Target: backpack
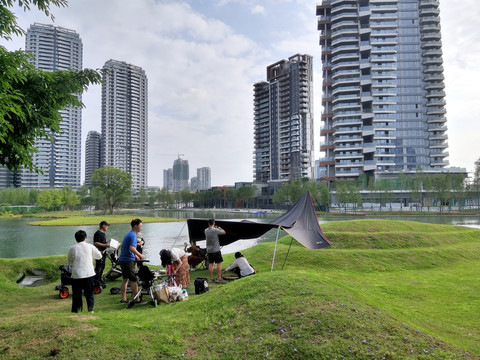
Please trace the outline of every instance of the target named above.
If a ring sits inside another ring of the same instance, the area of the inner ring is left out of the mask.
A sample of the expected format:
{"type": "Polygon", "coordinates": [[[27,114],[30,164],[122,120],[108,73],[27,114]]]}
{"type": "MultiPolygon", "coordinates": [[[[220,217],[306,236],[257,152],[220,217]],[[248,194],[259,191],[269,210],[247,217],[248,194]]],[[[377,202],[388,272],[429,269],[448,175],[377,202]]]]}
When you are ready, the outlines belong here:
{"type": "Polygon", "coordinates": [[[209,287],[208,282],[206,278],[196,278],[194,282],[195,290],[195,294],[197,295],[202,294],[208,291],[209,291],[209,287]]]}

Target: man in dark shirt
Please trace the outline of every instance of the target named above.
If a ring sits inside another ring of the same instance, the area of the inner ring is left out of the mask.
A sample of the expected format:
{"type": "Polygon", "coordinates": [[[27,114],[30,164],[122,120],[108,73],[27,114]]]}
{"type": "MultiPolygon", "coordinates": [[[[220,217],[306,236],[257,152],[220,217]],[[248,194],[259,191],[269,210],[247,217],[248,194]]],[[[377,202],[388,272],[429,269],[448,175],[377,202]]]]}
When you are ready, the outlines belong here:
{"type": "Polygon", "coordinates": [[[110,224],[106,221],[101,221],[99,225],[99,230],[96,231],[93,237],[93,242],[95,247],[102,253],[102,257],[100,260],[96,260],[95,273],[95,278],[100,281],[105,267],[105,261],[107,255],[105,249],[111,246],[107,243],[106,236],[106,232],[110,224]]]}

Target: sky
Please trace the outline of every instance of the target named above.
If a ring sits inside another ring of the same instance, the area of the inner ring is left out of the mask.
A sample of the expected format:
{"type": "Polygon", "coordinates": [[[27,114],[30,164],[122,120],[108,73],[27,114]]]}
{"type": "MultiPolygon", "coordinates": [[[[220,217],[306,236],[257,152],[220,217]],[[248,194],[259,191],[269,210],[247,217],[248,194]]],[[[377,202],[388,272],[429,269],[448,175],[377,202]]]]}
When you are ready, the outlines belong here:
{"type": "MultiPolygon", "coordinates": [[[[149,149],[148,186],[163,186],[163,169],[171,168],[178,155],[189,161],[190,177],[196,176],[196,168],[211,167],[213,186],[232,185],[236,182],[253,181],[253,83],[265,80],[266,66],[299,53],[314,56],[314,82],[315,158],[320,158],[321,70],[319,35],[317,30],[316,1],[306,0],[70,0],[67,8],[52,8],[55,21],[37,11],[15,10],[19,25],[26,30],[34,22],[54,25],[76,30],[83,42],[84,68],[101,68],[110,58],[143,67],[148,78],[149,88],[149,149]]],[[[477,118],[480,112],[480,8],[476,0],[440,0],[446,92],[450,166],[461,167],[473,172],[474,161],[480,158],[480,122],[477,118]]],[[[93,84],[83,96],[82,157],[87,131],[101,129],[101,87],[93,84]]],[[[24,49],[25,39],[21,37],[3,43],[9,50],[24,49]]]]}

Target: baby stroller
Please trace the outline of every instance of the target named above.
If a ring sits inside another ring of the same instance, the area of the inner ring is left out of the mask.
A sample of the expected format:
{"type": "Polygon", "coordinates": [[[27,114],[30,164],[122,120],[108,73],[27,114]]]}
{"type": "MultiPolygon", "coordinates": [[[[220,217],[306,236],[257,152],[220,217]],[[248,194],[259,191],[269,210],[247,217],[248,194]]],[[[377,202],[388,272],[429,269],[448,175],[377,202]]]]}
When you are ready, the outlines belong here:
{"type": "MultiPolygon", "coordinates": [[[[138,280],[138,285],[139,289],[137,293],[128,304],[128,308],[132,308],[137,302],[137,299],[142,302],[143,295],[149,295],[151,300],[150,299],[150,304],[155,307],[157,306],[157,301],[154,297],[153,292],[153,286],[155,281],[158,277],[155,271],[150,270],[148,266],[144,265],[143,262],[148,262],[148,260],[140,260],[139,262],[141,263],[140,268],[137,274],[138,280]]],[[[165,276],[161,276],[161,278],[165,278],[163,281],[167,284],[174,283],[174,277],[177,275],[167,275],[165,276]]]]}
{"type": "MultiPolygon", "coordinates": [[[[58,267],[61,272],[61,283],[54,288],[59,291],[59,298],[65,299],[69,297],[69,288],[65,285],[72,285],[72,280],[71,276],[72,272],[71,266],[65,264],[58,267]]],[[[98,294],[102,292],[102,289],[106,288],[106,284],[102,281],[94,279],[94,286],[93,290],[94,294],[98,294]]]]}
{"type": "Polygon", "coordinates": [[[114,280],[118,278],[122,275],[122,270],[117,267],[118,259],[118,249],[113,250],[115,251],[106,251],[107,257],[110,261],[112,266],[111,267],[107,272],[103,274],[102,279],[102,281],[109,280],[114,280]]]}

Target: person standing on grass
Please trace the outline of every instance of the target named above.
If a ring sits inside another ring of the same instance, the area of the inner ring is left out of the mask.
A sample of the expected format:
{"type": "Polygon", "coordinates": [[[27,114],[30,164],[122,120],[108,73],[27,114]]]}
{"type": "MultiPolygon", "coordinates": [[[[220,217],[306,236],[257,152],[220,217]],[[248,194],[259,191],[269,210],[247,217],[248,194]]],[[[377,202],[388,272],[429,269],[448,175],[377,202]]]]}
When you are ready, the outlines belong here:
{"type": "Polygon", "coordinates": [[[143,225],[141,219],[135,219],[131,221],[131,230],[124,237],[121,247],[121,251],[119,259],[119,264],[122,270],[123,279],[121,285],[121,303],[127,303],[127,285],[130,280],[131,293],[136,294],[138,291],[137,277],[135,271],[135,261],[137,261],[145,258],[146,257],[137,250],[137,234],[140,233],[143,225]]]}
{"type": "Polygon", "coordinates": [[[111,246],[107,243],[106,236],[106,232],[110,224],[106,221],[101,221],[99,225],[99,230],[96,231],[93,237],[93,241],[94,245],[102,254],[102,258],[96,261],[95,272],[95,276],[97,280],[101,279],[105,266],[105,262],[107,254],[105,250],[111,246]]]}
{"type": "Polygon", "coordinates": [[[220,248],[219,236],[226,234],[225,230],[215,225],[215,219],[208,219],[208,227],[205,231],[207,252],[209,263],[209,267],[210,281],[214,281],[220,283],[226,282],[222,279],[222,266],[223,258],[221,253],[220,248]],[[213,272],[214,264],[217,264],[217,279],[213,280],[213,272]]]}
{"type": "Polygon", "coordinates": [[[86,299],[88,311],[89,312],[93,313],[94,305],[94,299],[93,292],[95,272],[93,264],[93,259],[98,260],[102,258],[102,255],[98,249],[92,245],[86,242],[87,236],[86,231],[80,230],[75,233],[75,238],[78,243],[70,248],[68,254],[68,263],[72,268],[72,308],[72,313],[78,313],[79,310],[83,310],[82,290],[86,299]]]}

